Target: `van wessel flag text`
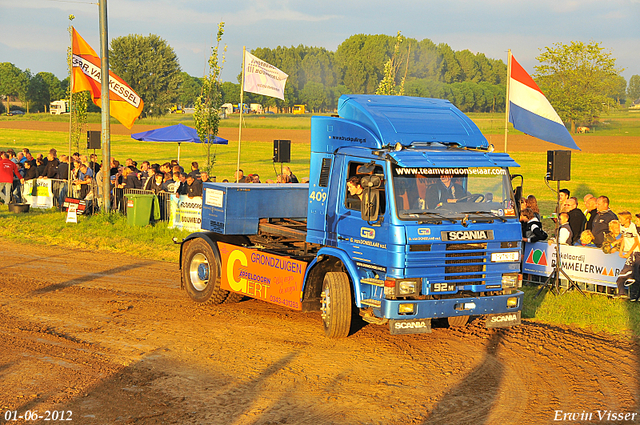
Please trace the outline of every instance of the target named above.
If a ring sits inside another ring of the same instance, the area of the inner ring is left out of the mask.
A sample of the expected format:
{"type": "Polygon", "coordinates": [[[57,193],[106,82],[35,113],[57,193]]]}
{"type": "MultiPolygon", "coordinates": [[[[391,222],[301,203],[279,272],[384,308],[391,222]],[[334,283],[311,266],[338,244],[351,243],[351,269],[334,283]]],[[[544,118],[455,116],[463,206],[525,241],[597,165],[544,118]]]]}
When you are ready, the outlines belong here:
{"type": "MultiPolygon", "coordinates": [[[[96,53],[77,32],[74,27],[72,28],[73,80],[72,92],[76,93],[87,90],[91,91],[92,101],[101,108],[101,59],[96,53]]],[[[144,103],[140,97],[120,78],[110,71],[109,76],[109,96],[110,114],[130,130],[142,111],[144,103]]]]}

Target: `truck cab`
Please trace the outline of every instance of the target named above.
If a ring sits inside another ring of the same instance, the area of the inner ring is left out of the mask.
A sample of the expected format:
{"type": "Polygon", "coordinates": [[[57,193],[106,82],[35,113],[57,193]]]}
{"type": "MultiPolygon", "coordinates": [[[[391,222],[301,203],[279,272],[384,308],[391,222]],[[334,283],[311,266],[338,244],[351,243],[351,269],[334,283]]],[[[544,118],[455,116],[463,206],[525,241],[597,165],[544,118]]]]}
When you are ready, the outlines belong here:
{"type": "MultiPolygon", "coordinates": [[[[486,316],[487,327],[519,325],[523,297],[520,272],[521,240],[517,193],[512,187],[509,168],[519,166],[505,153],[495,153],[474,123],[447,100],[392,96],[344,95],[339,100],[337,117],[311,117],[310,183],[306,185],[263,185],[205,184],[202,226],[214,231],[196,236],[207,239],[215,258],[215,269],[221,277],[219,289],[236,292],[238,262],[230,264],[228,259],[241,258],[247,277],[266,264],[294,264],[300,281],[289,280],[294,291],[287,300],[278,296],[273,282],[285,282],[290,276],[268,276],[268,270],[259,276],[260,298],[303,311],[320,310],[328,337],[348,336],[355,311],[368,323],[388,325],[392,334],[431,332],[431,319],[446,319],[451,327],[465,325],[471,316],[486,316]],[[262,291],[266,280],[273,286],[262,291]],[[257,257],[262,263],[250,264],[257,257]]],[[[197,275],[190,250],[183,261],[183,284],[197,275]]]]}
{"type": "Polygon", "coordinates": [[[506,154],[492,152],[485,138],[470,120],[449,102],[445,100],[363,95],[342,97],[338,107],[339,117],[312,117],[310,196],[307,223],[307,242],[322,245],[317,257],[331,256],[340,259],[354,288],[353,299],[356,306],[364,311],[364,317],[375,322],[383,318],[393,321],[446,318],[453,324],[465,323],[469,316],[500,312],[499,323],[518,323],[523,294],[515,289],[519,285],[521,229],[509,168],[519,166],[506,154]],[[361,191],[356,197],[349,190],[350,181],[359,182],[361,191]]]}

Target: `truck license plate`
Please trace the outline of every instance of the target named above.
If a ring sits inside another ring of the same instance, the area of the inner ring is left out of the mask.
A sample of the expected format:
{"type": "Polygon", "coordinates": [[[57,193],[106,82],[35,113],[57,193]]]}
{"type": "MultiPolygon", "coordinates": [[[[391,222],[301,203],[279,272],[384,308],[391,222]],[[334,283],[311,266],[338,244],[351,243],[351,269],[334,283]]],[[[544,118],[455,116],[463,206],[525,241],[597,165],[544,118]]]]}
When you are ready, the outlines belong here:
{"type": "Polygon", "coordinates": [[[432,283],[431,286],[431,291],[429,291],[433,293],[438,292],[455,292],[456,290],[456,284],[454,283],[448,282],[445,282],[441,283],[432,283]]]}
{"type": "Polygon", "coordinates": [[[521,323],[521,311],[516,311],[516,312],[492,315],[488,315],[486,321],[486,328],[507,327],[517,325],[521,323]]]}
{"type": "Polygon", "coordinates": [[[431,319],[398,320],[390,319],[389,322],[390,334],[395,335],[406,334],[431,333],[431,319]]]}

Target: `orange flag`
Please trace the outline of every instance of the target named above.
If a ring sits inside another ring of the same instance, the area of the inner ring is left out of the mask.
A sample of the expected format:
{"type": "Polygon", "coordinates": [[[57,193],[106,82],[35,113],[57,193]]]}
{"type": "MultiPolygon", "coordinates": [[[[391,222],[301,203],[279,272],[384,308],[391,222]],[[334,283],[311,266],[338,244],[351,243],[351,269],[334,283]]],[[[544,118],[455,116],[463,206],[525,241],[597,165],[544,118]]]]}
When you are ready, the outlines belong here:
{"type": "MultiPolygon", "coordinates": [[[[73,81],[72,92],[90,91],[94,103],[101,108],[101,59],[96,53],[76,31],[72,26],[73,81]]],[[[110,71],[109,76],[109,94],[110,114],[130,130],[142,111],[144,103],[140,97],[120,78],[110,71]]]]}

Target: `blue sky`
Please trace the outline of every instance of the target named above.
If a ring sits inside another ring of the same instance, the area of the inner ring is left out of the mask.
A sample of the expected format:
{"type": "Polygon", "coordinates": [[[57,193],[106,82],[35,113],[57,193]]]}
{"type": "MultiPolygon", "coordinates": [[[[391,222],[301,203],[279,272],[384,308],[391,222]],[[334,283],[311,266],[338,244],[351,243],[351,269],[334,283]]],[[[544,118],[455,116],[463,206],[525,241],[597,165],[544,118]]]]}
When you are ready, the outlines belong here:
{"type": "MultiPolygon", "coordinates": [[[[374,0],[327,0],[320,2],[280,0],[227,1],[211,0],[108,0],[109,39],[130,34],[156,34],[166,40],[176,53],[183,71],[201,78],[219,21],[225,21],[223,44],[229,46],[222,80],[235,82],[240,71],[242,47],[248,48],[307,45],[323,47],[334,51],[342,41],[354,34],[380,34],[395,35],[398,30],[405,36],[420,40],[428,38],[437,44],[446,43],[456,50],[468,49],[506,62],[508,48],[529,73],[533,73],[540,50],[555,43],[584,42],[597,41],[612,52],[627,81],[632,75],[640,74],[640,0],[537,0],[533,1],[481,0],[406,0],[397,2],[374,0]]],[[[68,31],[69,14],[75,15],[74,25],[82,37],[99,53],[99,21],[97,0],[0,0],[0,62],[10,62],[23,70],[28,68],[34,73],[47,70],[62,79],[67,75],[65,54],[69,41],[68,31]]]]}

